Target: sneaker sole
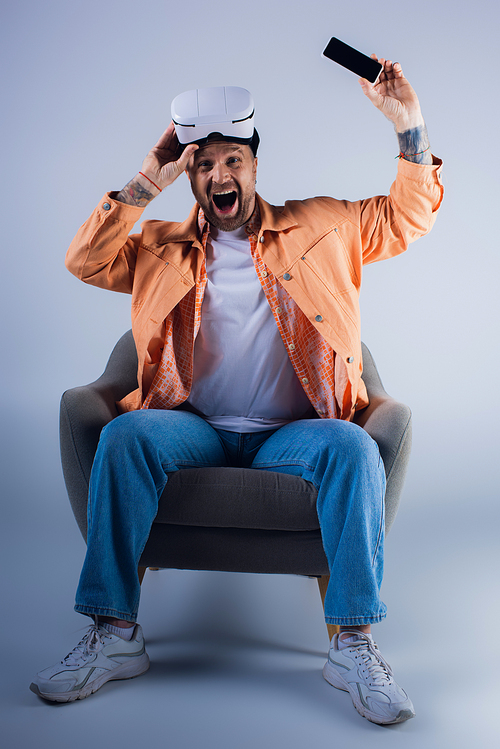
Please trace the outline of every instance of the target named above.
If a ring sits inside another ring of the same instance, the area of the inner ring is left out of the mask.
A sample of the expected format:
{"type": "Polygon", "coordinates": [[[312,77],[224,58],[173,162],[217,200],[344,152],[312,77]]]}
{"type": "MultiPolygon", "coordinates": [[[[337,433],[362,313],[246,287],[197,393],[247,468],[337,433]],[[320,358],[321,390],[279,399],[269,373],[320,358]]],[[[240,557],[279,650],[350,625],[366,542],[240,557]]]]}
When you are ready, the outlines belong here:
{"type": "Polygon", "coordinates": [[[84,699],[99,690],[107,681],[130,679],[140,676],[149,669],[150,663],[148,655],[144,652],[143,654],[135,659],[133,663],[126,663],[114,670],[101,675],[92,682],[87,684],[81,690],[58,693],[49,693],[41,691],[38,685],[33,682],[30,686],[30,690],[38,696],[48,701],[64,703],[84,699]]]}
{"type": "Polygon", "coordinates": [[[403,722],[414,717],[415,713],[410,709],[404,709],[399,711],[398,715],[393,718],[389,718],[378,715],[367,709],[361,701],[358,693],[349,683],[345,681],[331,665],[327,660],[323,669],[323,677],[329,684],[336,688],[349,693],[355,708],[361,716],[372,722],[382,725],[393,724],[403,722]]]}

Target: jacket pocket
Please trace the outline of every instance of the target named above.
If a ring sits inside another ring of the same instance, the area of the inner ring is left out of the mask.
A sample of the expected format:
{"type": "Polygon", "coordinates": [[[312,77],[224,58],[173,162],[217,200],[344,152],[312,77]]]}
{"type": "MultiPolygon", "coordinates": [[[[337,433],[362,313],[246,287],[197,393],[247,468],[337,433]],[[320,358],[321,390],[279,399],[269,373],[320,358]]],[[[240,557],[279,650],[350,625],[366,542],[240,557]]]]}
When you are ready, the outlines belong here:
{"type": "Polygon", "coordinates": [[[338,235],[338,229],[332,229],[329,233],[322,237],[308,249],[297,262],[303,263],[309,272],[314,275],[318,282],[334,295],[347,293],[357,289],[356,278],[352,264],[348,260],[343,243],[338,235]]]}

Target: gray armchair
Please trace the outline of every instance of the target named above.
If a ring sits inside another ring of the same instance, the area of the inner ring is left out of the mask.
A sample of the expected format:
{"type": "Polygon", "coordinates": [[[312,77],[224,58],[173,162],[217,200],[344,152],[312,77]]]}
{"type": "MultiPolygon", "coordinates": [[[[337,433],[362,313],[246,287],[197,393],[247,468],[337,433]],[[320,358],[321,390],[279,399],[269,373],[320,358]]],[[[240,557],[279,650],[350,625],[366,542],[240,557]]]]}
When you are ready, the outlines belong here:
{"type": "MultiPolygon", "coordinates": [[[[322,544],[316,509],[316,491],[311,484],[296,476],[250,469],[222,467],[185,469],[172,474],[160,499],[158,512],[140,562],[142,573],[148,567],[264,573],[296,574],[317,577],[323,600],[330,573],[322,544]]],[[[82,535],[86,539],[89,477],[101,429],[118,414],[115,403],[137,387],[137,357],[132,334],[129,330],[119,340],[113,350],[103,374],[93,383],[66,391],[61,400],[60,423],[61,456],[64,476],[71,505],[82,535]]],[[[369,349],[363,344],[364,378],[371,404],[356,414],[356,421],[378,443],[387,476],[386,509],[386,531],[392,525],[398,508],[411,446],[411,413],[409,408],[391,398],[385,391],[369,349]]],[[[336,630],[329,625],[330,635],[336,630]]]]}

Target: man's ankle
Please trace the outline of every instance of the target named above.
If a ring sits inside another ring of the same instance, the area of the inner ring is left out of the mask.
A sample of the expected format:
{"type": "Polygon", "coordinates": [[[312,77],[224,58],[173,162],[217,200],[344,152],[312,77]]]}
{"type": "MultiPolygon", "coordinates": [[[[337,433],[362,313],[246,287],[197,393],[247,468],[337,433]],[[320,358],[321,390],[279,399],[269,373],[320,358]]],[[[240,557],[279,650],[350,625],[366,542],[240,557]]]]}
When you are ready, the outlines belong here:
{"type": "Polygon", "coordinates": [[[342,636],[345,632],[359,631],[365,634],[371,634],[371,624],[366,624],[368,625],[340,626],[339,636],[341,640],[344,639],[342,636]]]}
{"type": "Polygon", "coordinates": [[[135,626],[135,623],[106,616],[98,616],[98,621],[101,622],[106,623],[119,628],[130,628],[135,626]]]}

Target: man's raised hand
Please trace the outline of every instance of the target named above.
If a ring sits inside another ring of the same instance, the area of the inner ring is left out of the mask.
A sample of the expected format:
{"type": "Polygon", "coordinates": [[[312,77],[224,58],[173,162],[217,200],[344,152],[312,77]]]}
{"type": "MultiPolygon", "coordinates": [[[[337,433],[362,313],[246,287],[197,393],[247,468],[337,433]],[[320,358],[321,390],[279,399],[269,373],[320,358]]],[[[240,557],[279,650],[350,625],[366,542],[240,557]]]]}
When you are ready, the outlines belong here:
{"type": "MultiPolygon", "coordinates": [[[[416,163],[428,165],[433,163],[426,127],[421,111],[418,98],[414,90],[405,77],[400,64],[382,58],[378,60],[383,67],[377,84],[372,84],[363,78],[359,80],[365,94],[376,107],[394,124],[398,139],[400,158],[416,163]]],[[[376,55],[372,55],[372,59],[378,59],[376,55]]]]}
{"type": "Polygon", "coordinates": [[[379,61],[383,68],[377,83],[373,84],[364,79],[359,80],[365,94],[370,100],[388,119],[394,123],[396,130],[400,132],[423,125],[424,121],[422,116],[418,98],[414,90],[404,75],[400,64],[383,58],[378,59],[374,54],[370,56],[379,61]]]}
{"type": "Polygon", "coordinates": [[[179,158],[177,158],[179,145],[173,121],[171,122],[158,141],[145,158],[141,170],[141,172],[149,178],[162,190],[167,186],[174,182],[185,169],[192,154],[198,149],[197,145],[187,145],[179,158]]]}
{"type": "Polygon", "coordinates": [[[115,199],[126,204],[143,208],[166,187],[174,182],[185,169],[193,153],[199,148],[196,144],[187,145],[178,159],[179,142],[175,132],[174,122],[171,122],[158,141],[149,152],[144,160],[140,171],[120,192],[115,195],[115,199]]]}

